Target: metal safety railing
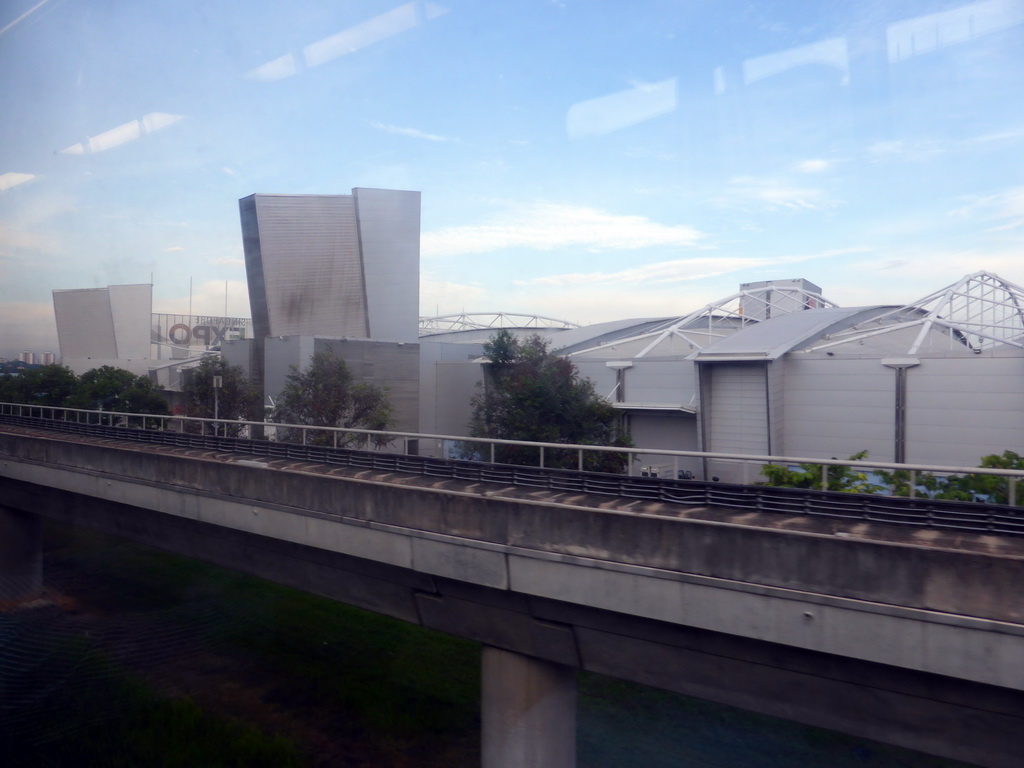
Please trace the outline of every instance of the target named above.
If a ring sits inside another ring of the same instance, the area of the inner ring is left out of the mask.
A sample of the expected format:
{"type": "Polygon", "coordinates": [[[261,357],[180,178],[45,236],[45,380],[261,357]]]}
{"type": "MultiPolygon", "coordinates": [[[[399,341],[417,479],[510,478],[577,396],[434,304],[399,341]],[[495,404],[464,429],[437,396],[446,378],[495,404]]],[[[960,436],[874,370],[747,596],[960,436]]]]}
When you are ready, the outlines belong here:
{"type": "Polygon", "coordinates": [[[899,464],[884,462],[750,455],[543,443],[402,432],[315,427],[261,422],[231,421],[191,417],[118,413],[46,406],[0,403],[0,423],[113,439],[292,460],[478,482],[499,483],[562,492],[580,493],[682,505],[722,508],[779,514],[811,516],[1000,535],[1024,535],[1024,509],[1014,506],[1017,487],[1024,471],[1007,469],[899,464]],[[635,457],[657,455],[669,460],[708,459],[743,463],[789,465],[814,463],[822,466],[822,484],[827,489],[829,467],[848,467],[869,470],[900,470],[908,472],[913,490],[915,473],[993,475],[1007,478],[1010,504],[948,500],[731,483],[694,479],[651,477],[582,470],[586,454],[610,452],[628,457],[631,468],[635,457]],[[538,465],[502,464],[493,460],[498,446],[537,448],[538,465]],[[544,467],[544,455],[553,451],[577,453],[577,469],[544,467]],[[484,460],[449,457],[449,448],[467,443],[484,447],[484,460]],[[417,455],[424,441],[435,441],[441,445],[441,456],[417,455]]]}

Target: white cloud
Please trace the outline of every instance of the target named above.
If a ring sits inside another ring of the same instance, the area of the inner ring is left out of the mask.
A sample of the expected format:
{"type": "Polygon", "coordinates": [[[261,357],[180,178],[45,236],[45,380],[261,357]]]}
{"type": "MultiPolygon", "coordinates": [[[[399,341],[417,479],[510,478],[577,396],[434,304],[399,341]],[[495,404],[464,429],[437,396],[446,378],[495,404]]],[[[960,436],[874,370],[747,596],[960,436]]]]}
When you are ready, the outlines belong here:
{"type": "Polygon", "coordinates": [[[643,291],[622,291],[612,286],[590,286],[569,292],[561,291],[543,292],[534,287],[514,295],[512,310],[565,320],[583,325],[629,318],[669,317],[685,314],[729,293],[734,287],[700,285],[688,286],[684,293],[677,285],[650,288],[643,291]]]}
{"type": "Polygon", "coordinates": [[[243,280],[212,280],[194,285],[191,298],[187,295],[164,297],[154,296],[153,311],[157,313],[186,314],[191,306],[192,315],[201,315],[235,317],[250,317],[250,311],[247,282],[243,280]]]}
{"type": "Polygon", "coordinates": [[[973,151],[991,145],[1018,143],[1024,135],[1024,128],[1014,127],[1009,129],[957,140],[947,138],[919,137],[902,140],[893,140],[878,142],[867,147],[867,159],[872,162],[911,162],[928,161],[939,155],[950,153],[960,153],[973,151]]]}
{"type": "Polygon", "coordinates": [[[589,207],[543,202],[520,205],[505,215],[485,224],[450,228],[424,233],[421,239],[421,253],[426,257],[449,256],[484,253],[509,248],[518,248],[548,251],[561,248],[582,247],[597,250],[636,250],[649,247],[660,246],[694,248],[706,235],[686,225],[665,225],[641,216],[613,214],[589,207]]]}
{"type": "MultiPolygon", "coordinates": [[[[0,260],[39,263],[46,257],[52,256],[59,252],[59,242],[53,235],[43,230],[38,230],[30,227],[9,226],[0,221],[0,260]]],[[[0,275],[0,285],[4,282],[2,273],[0,275]]]]}
{"type": "MultiPolygon", "coordinates": [[[[613,272],[558,275],[526,281],[514,281],[482,285],[474,283],[468,285],[423,281],[421,315],[443,315],[466,311],[500,311],[530,313],[586,324],[630,317],[656,317],[682,315],[735,292],[739,282],[780,277],[776,270],[798,263],[812,263],[814,274],[806,275],[813,279],[816,275],[859,270],[860,259],[848,257],[872,251],[867,247],[853,247],[808,254],[797,254],[748,259],[737,257],[700,258],[665,262],[613,272]]],[[[826,296],[833,297],[826,287],[826,296]]]]}
{"type": "Polygon", "coordinates": [[[869,146],[867,150],[870,160],[877,162],[895,161],[914,162],[930,159],[949,150],[949,143],[942,140],[930,138],[923,138],[906,141],[898,140],[879,142],[869,146]]]}
{"type": "Polygon", "coordinates": [[[1024,283],[1024,264],[1021,260],[1019,249],[1012,247],[990,248],[948,249],[921,246],[883,251],[869,259],[862,259],[832,273],[825,288],[827,296],[845,306],[886,303],[901,305],[910,303],[953,283],[966,275],[981,271],[994,273],[1007,280],[1020,284],[1024,283]]]}
{"type": "Polygon", "coordinates": [[[738,271],[769,267],[868,252],[873,249],[865,247],[841,248],[813,254],[763,257],[746,257],[718,255],[658,262],[613,272],[570,273],[540,277],[529,280],[513,281],[517,286],[546,286],[555,287],[605,284],[614,285],[659,285],[703,280],[738,271]]]}
{"type": "MultiPolygon", "coordinates": [[[[67,249],[60,227],[53,224],[62,217],[75,211],[76,200],[71,196],[57,192],[39,196],[19,198],[20,205],[0,218],[0,258],[32,263],[36,268],[67,249]]],[[[0,281],[7,276],[0,272],[0,281]]]]}
{"type": "Polygon", "coordinates": [[[767,259],[719,256],[659,262],[612,272],[569,273],[539,277],[528,280],[515,280],[514,284],[524,286],[532,285],[553,287],[601,284],[635,284],[672,283],[695,281],[737,270],[759,266],[769,263],[767,259]]]}
{"type": "Polygon", "coordinates": [[[371,127],[384,132],[435,142],[458,142],[459,138],[448,137],[436,134],[432,134],[413,128],[402,127],[390,125],[378,122],[370,122],[371,127]]]}
{"type": "Polygon", "coordinates": [[[831,161],[820,159],[808,159],[797,164],[796,170],[802,173],[810,174],[823,172],[827,170],[833,165],[831,161]]]}
{"type": "Polygon", "coordinates": [[[717,198],[712,202],[725,207],[748,207],[753,204],[760,208],[771,211],[787,211],[792,212],[823,209],[829,207],[833,204],[822,189],[794,185],[778,178],[738,177],[731,180],[724,196],[717,198]]]}
{"type": "Polygon", "coordinates": [[[1002,231],[1015,229],[1024,225],[1024,186],[1004,189],[992,194],[966,198],[966,204],[949,212],[949,216],[968,219],[977,219],[996,222],[1005,222],[988,230],[991,231],[1002,231]]]}
{"type": "Polygon", "coordinates": [[[420,314],[424,316],[442,316],[467,311],[488,311],[488,291],[479,284],[463,284],[424,278],[420,284],[420,314]]]}

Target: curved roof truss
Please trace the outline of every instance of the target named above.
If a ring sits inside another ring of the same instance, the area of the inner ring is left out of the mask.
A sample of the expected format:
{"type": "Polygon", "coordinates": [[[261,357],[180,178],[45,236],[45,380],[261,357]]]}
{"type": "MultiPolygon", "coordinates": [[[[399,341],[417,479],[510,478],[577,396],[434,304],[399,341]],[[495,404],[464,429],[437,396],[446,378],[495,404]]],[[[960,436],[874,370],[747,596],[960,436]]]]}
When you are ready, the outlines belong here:
{"type": "Polygon", "coordinates": [[[817,350],[909,328],[920,329],[906,352],[911,355],[916,354],[931,331],[935,329],[945,329],[955,339],[970,348],[979,351],[1001,345],[1008,345],[1024,349],[1024,288],[990,273],[982,271],[965,276],[955,283],[912,303],[880,315],[872,320],[873,329],[855,328],[833,334],[828,342],[811,348],[817,350]]]}
{"type": "MultiPolygon", "coordinates": [[[[617,344],[643,340],[649,341],[634,357],[643,358],[655,351],[658,346],[671,337],[678,337],[699,350],[749,325],[796,311],[807,309],[836,307],[838,305],[819,294],[794,286],[788,286],[783,290],[748,289],[740,291],[710,304],[685,316],[668,320],[643,334],[616,340],[617,344]]],[[[572,354],[583,354],[590,350],[580,350],[572,354]]]]}
{"type": "Polygon", "coordinates": [[[443,316],[419,318],[419,335],[469,330],[511,328],[564,329],[578,328],[577,324],[562,320],[536,315],[500,312],[486,313],[463,313],[443,316]]]}

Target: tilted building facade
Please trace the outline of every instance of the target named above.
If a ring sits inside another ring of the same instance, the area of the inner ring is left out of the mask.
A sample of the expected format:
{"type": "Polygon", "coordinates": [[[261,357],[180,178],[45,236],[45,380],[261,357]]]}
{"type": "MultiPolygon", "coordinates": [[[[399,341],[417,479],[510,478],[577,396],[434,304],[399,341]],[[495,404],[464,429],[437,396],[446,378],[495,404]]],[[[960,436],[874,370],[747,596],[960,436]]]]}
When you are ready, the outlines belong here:
{"type": "Polygon", "coordinates": [[[419,292],[420,192],[357,188],[349,195],[254,194],[240,200],[239,205],[253,328],[253,342],[226,342],[223,351],[231,364],[241,364],[264,391],[266,404],[271,406],[292,367],[303,371],[314,353],[329,349],[346,361],[356,380],[390,387],[397,428],[412,431],[419,429],[419,371],[418,348],[419,292]]]}

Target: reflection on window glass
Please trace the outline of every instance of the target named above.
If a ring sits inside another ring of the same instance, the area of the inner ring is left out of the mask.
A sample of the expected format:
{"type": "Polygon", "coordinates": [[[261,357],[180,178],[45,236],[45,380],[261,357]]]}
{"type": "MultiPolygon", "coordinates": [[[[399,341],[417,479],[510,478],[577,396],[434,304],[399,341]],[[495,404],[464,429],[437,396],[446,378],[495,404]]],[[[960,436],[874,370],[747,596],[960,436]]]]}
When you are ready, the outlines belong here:
{"type": "Polygon", "coordinates": [[[250,318],[237,201],[252,194],[349,194],[354,187],[421,191],[420,316],[466,312],[524,312],[584,323],[627,317],[682,316],[755,281],[807,277],[840,305],[908,302],[980,269],[1023,283],[1024,185],[1021,181],[1024,129],[1024,4],[1019,0],[826,4],[644,1],[627,4],[541,1],[489,4],[466,2],[213,2],[185,10],[178,2],[84,4],[67,0],[13,0],[0,11],[0,87],[8,116],[0,129],[0,357],[57,350],[52,290],[152,283],[153,312],[250,318]]]}

